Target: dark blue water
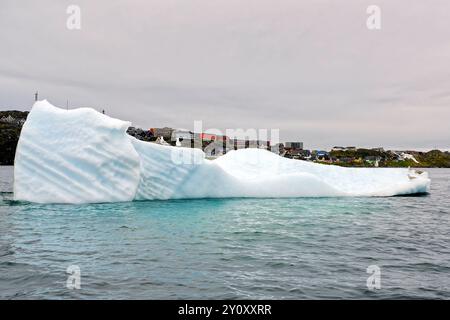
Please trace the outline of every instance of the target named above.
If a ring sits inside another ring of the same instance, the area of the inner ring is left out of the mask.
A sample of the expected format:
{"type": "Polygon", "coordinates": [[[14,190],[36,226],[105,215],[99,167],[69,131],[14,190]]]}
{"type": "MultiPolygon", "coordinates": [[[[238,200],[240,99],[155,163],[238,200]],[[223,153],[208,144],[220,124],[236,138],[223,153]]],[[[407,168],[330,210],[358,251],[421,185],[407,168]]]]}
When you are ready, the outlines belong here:
{"type": "Polygon", "coordinates": [[[12,201],[12,167],[0,167],[0,298],[59,299],[136,299],[181,298],[200,299],[213,298],[218,299],[376,298],[450,298],[450,169],[431,169],[432,190],[430,195],[419,197],[365,198],[245,199],[214,199],[179,201],[155,201],[85,205],[39,205],[12,201]],[[366,285],[368,265],[377,265],[380,269],[381,289],[370,291],[366,285]],[[73,264],[81,269],[81,289],[68,289],[66,269],[73,264]]]}

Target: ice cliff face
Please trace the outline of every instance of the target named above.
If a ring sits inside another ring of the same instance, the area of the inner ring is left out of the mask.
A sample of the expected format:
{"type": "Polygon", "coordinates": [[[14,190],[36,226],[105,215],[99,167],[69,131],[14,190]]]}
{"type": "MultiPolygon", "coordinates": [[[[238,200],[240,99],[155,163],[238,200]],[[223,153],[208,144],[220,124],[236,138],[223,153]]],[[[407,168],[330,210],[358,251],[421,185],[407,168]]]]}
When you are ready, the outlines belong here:
{"type": "Polygon", "coordinates": [[[57,108],[45,101],[40,101],[34,105],[22,130],[16,153],[14,173],[14,199],[42,203],[82,203],[164,199],[219,197],[291,197],[320,196],[388,196],[428,192],[430,181],[426,173],[412,177],[409,169],[388,169],[348,168],[328,166],[297,160],[287,159],[262,149],[247,149],[230,152],[215,160],[207,160],[201,150],[166,146],[140,141],[126,134],[130,123],[111,118],[88,108],[82,108],[68,111],[57,108]]]}
{"type": "Polygon", "coordinates": [[[16,152],[14,172],[14,199],[43,203],[75,203],[129,201],[134,198],[140,177],[140,159],[129,138],[125,133],[130,123],[110,118],[89,108],[82,108],[68,111],[57,108],[51,105],[46,101],[41,101],[34,105],[22,129],[16,152]]]}

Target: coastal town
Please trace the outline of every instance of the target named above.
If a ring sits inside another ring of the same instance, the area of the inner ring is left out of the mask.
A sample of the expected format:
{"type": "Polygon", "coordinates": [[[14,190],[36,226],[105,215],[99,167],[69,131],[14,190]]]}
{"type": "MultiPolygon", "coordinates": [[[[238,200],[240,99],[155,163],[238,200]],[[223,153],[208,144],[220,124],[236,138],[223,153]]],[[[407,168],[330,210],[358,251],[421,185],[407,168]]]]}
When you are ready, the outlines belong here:
{"type": "MultiPolygon", "coordinates": [[[[354,167],[450,167],[450,151],[431,150],[426,152],[410,150],[386,150],[382,147],[374,148],[367,148],[352,146],[336,146],[329,150],[305,149],[302,141],[287,141],[282,143],[272,144],[270,140],[237,139],[237,138],[203,132],[198,133],[188,130],[165,127],[145,129],[129,127],[127,133],[137,139],[154,143],[179,147],[198,148],[203,150],[208,159],[214,159],[234,150],[249,148],[265,149],[287,158],[315,162],[324,164],[354,167]]],[[[13,165],[15,152],[21,129],[29,112],[19,111],[0,111],[0,165],[13,165]]]]}
{"type": "Polygon", "coordinates": [[[305,149],[302,141],[289,141],[272,145],[270,140],[239,139],[222,135],[206,133],[198,133],[188,130],[165,127],[146,130],[130,127],[126,133],[140,140],[152,142],[164,145],[193,148],[201,148],[209,159],[214,159],[223,155],[232,150],[251,148],[264,149],[278,154],[283,157],[326,164],[353,167],[450,167],[450,155],[448,151],[433,150],[426,152],[410,150],[386,150],[382,147],[374,148],[364,148],[352,146],[335,146],[330,151],[305,149]]]}

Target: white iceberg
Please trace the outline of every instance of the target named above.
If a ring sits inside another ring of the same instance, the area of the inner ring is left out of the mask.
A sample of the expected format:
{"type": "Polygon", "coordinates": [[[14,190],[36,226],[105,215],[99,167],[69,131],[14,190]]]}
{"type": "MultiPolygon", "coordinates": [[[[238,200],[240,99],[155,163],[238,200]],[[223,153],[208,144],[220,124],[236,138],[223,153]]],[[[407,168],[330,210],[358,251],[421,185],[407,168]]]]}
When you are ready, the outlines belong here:
{"type": "Polygon", "coordinates": [[[89,108],[82,108],[68,111],[54,107],[46,101],[35,103],[22,129],[15,156],[14,171],[14,199],[43,203],[76,203],[99,202],[128,201],[134,198],[140,177],[139,158],[126,132],[130,123],[110,118],[89,108]]]}
{"type": "Polygon", "coordinates": [[[205,159],[205,154],[199,149],[175,147],[140,141],[125,133],[131,123],[111,118],[87,107],[68,111],[51,106],[46,100],[35,103],[23,127],[16,153],[14,172],[14,199],[42,203],[83,203],[165,199],[244,197],[312,197],[335,196],[393,196],[429,192],[430,180],[426,172],[420,173],[407,169],[373,168],[348,168],[317,164],[299,160],[286,159],[263,149],[244,149],[230,152],[214,160],[205,159]]]}

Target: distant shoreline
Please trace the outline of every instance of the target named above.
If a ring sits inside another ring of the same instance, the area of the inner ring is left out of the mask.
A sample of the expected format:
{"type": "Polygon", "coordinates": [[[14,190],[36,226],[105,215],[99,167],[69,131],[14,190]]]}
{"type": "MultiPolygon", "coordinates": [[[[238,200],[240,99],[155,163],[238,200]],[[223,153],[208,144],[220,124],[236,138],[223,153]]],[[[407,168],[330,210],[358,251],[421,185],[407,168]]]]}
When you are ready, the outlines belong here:
{"type": "MultiPolygon", "coordinates": [[[[438,150],[422,151],[409,150],[401,151],[386,150],[378,148],[334,147],[331,151],[315,150],[303,150],[303,143],[297,143],[302,146],[298,148],[293,147],[296,143],[283,143],[271,146],[269,141],[264,141],[263,146],[257,140],[255,146],[260,148],[269,149],[283,157],[328,165],[335,165],[345,167],[357,167],[410,168],[450,168],[450,152],[438,150]]],[[[0,162],[0,166],[13,166],[16,149],[22,127],[29,113],[25,111],[17,111],[0,111],[0,162]]],[[[225,146],[225,140],[207,139],[212,135],[201,133],[200,147],[205,151],[210,149],[214,150],[213,159],[234,149],[240,149],[252,147],[255,141],[249,141],[232,139],[226,143],[233,143],[225,146]]],[[[175,146],[174,133],[180,133],[178,129],[164,128],[155,128],[148,130],[131,127],[126,131],[130,135],[140,140],[156,143],[162,135],[164,143],[175,146]]],[[[191,142],[189,138],[185,139],[181,145],[191,147],[191,142]]],[[[194,134],[187,131],[182,134],[194,134]]]]}

